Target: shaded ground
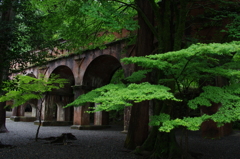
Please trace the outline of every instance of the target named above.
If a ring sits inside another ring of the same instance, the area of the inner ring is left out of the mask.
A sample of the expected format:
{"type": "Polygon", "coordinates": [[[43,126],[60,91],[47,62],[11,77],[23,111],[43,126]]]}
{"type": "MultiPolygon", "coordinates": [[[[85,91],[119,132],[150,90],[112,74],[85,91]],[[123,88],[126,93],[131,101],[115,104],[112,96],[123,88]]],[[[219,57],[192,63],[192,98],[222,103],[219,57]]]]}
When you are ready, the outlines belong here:
{"type": "MultiPolygon", "coordinates": [[[[18,158],[25,159],[29,158],[34,159],[108,159],[130,159],[141,158],[130,153],[125,149],[123,147],[124,140],[127,135],[121,133],[123,127],[114,126],[110,129],[93,131],[83,130],[72,130],[69,126],[55,127],[41,127],[39,137],[44,138],[61,135],[63,133],[71,133],[78,139],[68,141],[69,143],[65,145],[61,144],[50,144],[45,140],[41,140],[37,142],[34,141],[37,126],[32,123],[22,122],[14,122],[8,119],[6,124],[9,131],[8,133],[0,133],[0,141],[5,144],[16,146],[15,148],[4,148],[0,149],[0,159],[14,159],[18,158]]],[[[200,159],[240,159],[240,131],[234,131],[234,133],[221,139],[212,140],[210,139],[205,139],[200,136],[200,132],[196,131],[197,132],[189,132],[189,150],[204,154],[200,159]]],[[[180,140],[180,133],[177,133],[177,139],[180,140]]]]}
{"type": "MultiPolygon", "coordinates": [[[[208,139],[201,137],[201,135],[200,131],[191,132],[190,130],[188,133],[189,137],[188,138],[188,145],[190,152],[195,152],[200,153],[204,156],[198,158],[201,159],[240,159],[240,131],[238,130],[234,130],[232,134],[228,136],[224,137],[220,139],[208,139]]],[[[180,135],[178,135],[177,139],[180,139],[180,135]]]]}
{"type": "Polygon", "coordinates": [[[110,129],[93,131],[87,130],[76,130],[72,129],[68,126],[54,127],[41,127],[39,135],[40,138],[46,138],[52,136],[58,136],[64,133],[72,133],[78,140],[70,140],[67,145],[53,144],[48,144],[46,140],[40,140],[37,142],[34,141],[35,135],[37,128],[38,127],[31,122],[14,122],[8,119],[6,125],[9,131],[8,133],[0,133],[0,141],[4,144],[16,146],[15,148],[4,148],[0,149],[0,159],[39,159],[87,159],[123,159],[121,158],[132,159],[137,158],[135,155],[130,153],[123,148],[124,138],[125,140],[126,134],[121,133],[123,127],[113,127],[110,129]]]}

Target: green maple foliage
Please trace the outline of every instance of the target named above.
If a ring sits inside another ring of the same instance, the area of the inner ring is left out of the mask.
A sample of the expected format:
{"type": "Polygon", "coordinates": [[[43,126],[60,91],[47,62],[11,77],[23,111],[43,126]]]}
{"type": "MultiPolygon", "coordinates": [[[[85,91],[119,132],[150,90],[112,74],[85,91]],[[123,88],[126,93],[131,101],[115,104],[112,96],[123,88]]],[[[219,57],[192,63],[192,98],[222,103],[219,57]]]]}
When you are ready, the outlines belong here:
{"type": "Polygon", "coordinates": [[[240,66],[239,62],[240,48],[240,42],[234,42],[228,43],[194,44],[188,48],[163,54],[150,55],[143,57],[131,57],[122,59],[122,62],[127,64],[134,63],[147,70],[140,71],[140,76],[136,76],[137,73],[127,78],[130,83],[110,84],[96,89],[86,94],[80,96],[73,102],[65,106],[80,106],[86,104],[86,102],[92,102],[99,103],[94,111],[111,110],[117,110],[122,109],[126,106],[132,106],[132,102],[138,102],[155,99],[165,101],[174,100],[172,101],[182,102],[192,109],[196,109],[200,106],[210,106],[214,103],[221,103],[221,106],[218,112],[212,115],[204,115],[196,117],[183,116],[180,118],[173,118],[170,114],[162,113],[151,118],[150,126],[160,126],[159,130],[167,132],[178,126],[183,126],[191,130],[195,130],[199,129],[202,122],[211,119],[220,125],[234,121],[239,120],[240,113],[239,80],[240,74],[239,70],[240,66]],[[144,78],[143,74],[149,73],[150,69],[154,69],[160,71],[165,74],[164,78],[159,79],[157,84],[153,84],[146,82],[142,83],[136,82],[144,78]],[[204,83],[213,81],[217,77],[225,77],[230,82],[222,87],[208,85],[204,87],[200,86],[204,83]],[[203,91],[196,97],[186,99],[185,93],[192,89],[201,89],[203,91]],[[173,92],[168,86],[169,81],[173,81],[177,84],[173,92]]]}
{"type": "Polygon", "coordinates": [[[10,81],[6,81],[4,85],[5,85],[4,91],[8,93],[0,97],[0,102],[2,102],[10,100],[14,100],[13,108],[21,105],[27,102],[32,99],[39,99],[43,98],[46,92],[49,92],[55,89],[59,89],[64,87],[64,84],[68,82],[66,79],[62,79],[57,76],[52,76],[47,80],[42,77],[38,79],[30,76],[22,75],[17,75],[14,79],[10,81]]]}
{"type": "MultiPolygon", "coordinates": [[[[92,49],[103,45],[104,43],[109,42],[116,40],[116,37],[112,34],[113,32],[120,33],[122,29],[126,29],[131,31],[136,30],[137,26],[137,22],[132,19],[136,15],[136,11],[132,8],[133,2],[118,1],[92,0],[77,0],[73,1],[57,0],[47,0],[45,1],[31,0],[33,10],[37,10],[40,14],[44,15],[45,18],[42,24],[46,29],[46,35],[52,35],[52,39],[62,39],[66,41],[62,45],[63,48],[72,49],[76,52],[80,51],[84,49],[92,49]]],[[[58,46],[59,48],[62,46],[58,46]]]]}
{"type": "Polygon", "coordinates": [[[4,82],[4,85],[6,87],[2,90],[6,92],[6,94],[1,96],[0,98],[0,102],[3,102],[12,100],[14,101],[12,107],[16,107],[26,103],[27,102],[32,99],[36,99],[40,100],[40,107],[36,107],[39,113],[39,118],[38,116],[39,121],[39,125],[36,134],[35,140],[37,141],[38,139],[39,130],[41,125],[41,116],[43,103],[45,94],[50,91],[58,89],[63,88],[66,83],[68,83],[68,79],[62,79],[55,75],[50,75],[52,76],[48,79],[43,79],[45,78],[41,75],[39,79],[30,76],[22,75],[16,75],[13,80],[4,82]]]}

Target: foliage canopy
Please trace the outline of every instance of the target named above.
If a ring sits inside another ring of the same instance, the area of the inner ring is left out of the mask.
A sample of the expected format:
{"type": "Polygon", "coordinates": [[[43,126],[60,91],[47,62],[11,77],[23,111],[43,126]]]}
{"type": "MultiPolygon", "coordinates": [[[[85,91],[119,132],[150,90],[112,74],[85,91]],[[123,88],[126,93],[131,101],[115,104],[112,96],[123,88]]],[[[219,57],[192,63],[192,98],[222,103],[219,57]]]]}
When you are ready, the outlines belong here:
{"type": "Polygon", "coordinates": [[[3,90],[8,93],[0,97],[0,102],[2,102],[10,100],[14,100],[12,107],[16,107],[21,105],[27,102],[32,99],[40,99],[44,97],[45,93],[49,92],[55,89],[63,88],[65,83],[69,83],[66,79],[62,79],[55,75],[51,76],[48,80],[43,78],[44,77],[37,78],[39,79],[30,76],[24,75],[17,75],[13,80],[4,82],[5,87],[3,90]]]}
{"type": "Polygon", "coordinates": [[[30,4],[28,0],[23,0],[20,2],[16,0],[12,1],[10,0],[6,0],[1,2],[0,7],[0,52],[1,52],[0,56],[2,60],[0,67],[9,69],[10,72],[17,69],[21,69],[25,68],[30,64],[41,64],[46,61],[46,59],[49,55],[49,50],[46,50],[46,48],[52,48],[57,45],[58,41],[54,41],[48,37],[48,35],[43,32],[47,29],[42,25],[42,21],[46,18],[44,16],[34,13],[36,12],[28,9],[30,4]]]}
{"type": "Polygon", "coordinates": [[[117,38],[111,33],[115,32],[118,33],[122,31],[123,28],[131,31],[136,30],[137,26],[137,22],[132,19],[136,15],[136,11],[131,7],[133,2],[129,3],[125,3],[125,1],[110,1],[112,2],[101,0],[78,0],[74,1],[56,0],[47,0],[45,1],[31,0],[33,10],[37,10],[38,13],[46,17],[43,22],[43,26],[46,27],[46,34],[53,36],[51,38],[56,40],[60,39],[64,40],[64,44],[63,42],[61,47],[69,49],[74,49],[76,52],[83,49],[90,49],[98,47],[107,42],[112,42],[117,38]]]}
{"type": "MultiPolygon", "coordinates": [[[[222,106],[220,107],[218,112],[212,115],[205,115],[198,117],[194,117],[184,116],[180,118],[173,118],[170,114],[162,113],[156,116],[153,116],[150,125],[155,126],[160,126],[159,130],[167,132],[176,127],[183,126],[191,130],[195,130],[199,129],[202,122],[211,119],[221,125],[224,123],[228,123],[239,119],[240,113],[239,80],[240,74],[239,70],[240,66],[239,62],[240,48],[240,42],[235,41],[230,43],[226,43],[196,44],[192,45],[188,48],[163,54],[158,54],[141,57],[132,57],[121,59],[125,64],[134,63],[145,69],[145,75],[151,69],[159,72],[163,72],[165,76],[159,80],[157,84],[153,84],[146,82],[142,83],[136,82],[136,78],[140,81],[139,76],[128,77],[129,83],[111,84],[96,89],[86,94],[79,96],[74,102],[67,105],[67,106],[79,106],[83,105],[87,102],[92,102],[99,103],[95,110],[96,111],[107,110],[117,110],[122,109],[126,106],[131,106],[133,102],[139,102],[147,100],[161,100],[166,102],[170,100],[177,101],[183,105],[187,105],[190,109],[196,109],[202,106],[210,106],[214,103],[221,103],[222,106]],[[207,83],[214,83],[217,76],[231,81],[221,86],[205,85],[207,83]],[[168,87],[169,81],[174,81],[176,84],[176,89],[172,90],[168,87]],[[196,97],[189,97],[189,93],[192,89],[197,91],[199,95],[196,97]]],[[[173,109],[177,107],[176,102],[172,102],[176,105],[172,105],[173,109]]],[[[139,72],[142,74],[143,70],[139,72]]]]}

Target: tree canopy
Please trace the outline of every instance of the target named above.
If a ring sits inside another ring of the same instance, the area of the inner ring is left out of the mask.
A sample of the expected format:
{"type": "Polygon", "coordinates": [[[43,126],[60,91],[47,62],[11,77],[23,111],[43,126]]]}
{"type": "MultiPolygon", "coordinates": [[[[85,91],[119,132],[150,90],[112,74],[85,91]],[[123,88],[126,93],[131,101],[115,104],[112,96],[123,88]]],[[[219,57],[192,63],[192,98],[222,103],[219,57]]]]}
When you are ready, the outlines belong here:
{"type": "Polygon", "coordinates": [[[162,54],[149,55],[144,57],[132,57],[121,59],[125,64],[134,63],[148,70],[145,71],[139,71],[140,74],[149,72],[149,69],[155,69],[164,72],[165,78],[160,78],[157,84],[152,84],[147,82],[143,83],[136,83],[136,79],[141,80],[142,76],[127,77],[127,79],[131,84],[110,84],[94,90],[86,94],[80,96],[73,102],[66,106],[80,106],[86,104],[86,102],[92,102],[99,103],[95,111],[124,109],[125,106],[132,106],[132,102],[138,102],[155,99],[165,101],[170,100],[181,101],[186,100],[184,94],[185,94],[192,89],[199,89],[206,80],[212,82],[217,77],[223,77],[231,81],[228,85],[222,87],[216,86],[204,86],[203,91],[198,97],[190,99],[185,103],[192,109],[196,109],[200,106],[212,106],[212,103],[220,103],[223,105],[215,115],[204,115],[196,118],[186,117],[170,120],[170,114],[163,113],[152,118],[151,125],[161,126],[160,131],[168,131],[180,125],[185,126],[191,130],[199,129],[202,122],[209,119],[212,119],[220,124],[224,123],[228,123],[232,121],[239,120],[239,92],[239,85],[238,80],[240,76],[239,70],[240,66],[239,62],[240,44],[239,42],[232,42],[223,44],[216,43],[208,44],[195,44],[186,49],[162,54]],[[169,81],[175,81],[177,89],[173,92],[170,92],[171,88],[167,85],[169,81]],[[177,96],[177,94],[181,94],[181,96],[177,96]],[[199,83],[201,80],[203,83],[199,83]]]}
{"type": "Polygon", "coordinates": [[[64,87],[65,84],[69,82],[67,79],[62,79],[57,76],[58,75],[53,75],[48,79],[47,79],[42,76],[40,76],[37,80],[37,78],[26,75],[17,75],[10,81],[5,81],[4,84],[4,91],[8,93],[0,97],[0,102],[11,101],[13,101],[13,105],[11,105],[11,107],[15,107],[20,106],[28,102],[33,99],[36,99],[41,101],[39,106],[37,106],[38,113],[39,125],[36,134],[35,140],[37,141],[38,139],[39,130],[41,125],[41,120],[43,103],[45,99],[44,97],[47,93],[64,87]]]}
{"type": "Polygon", "coordinates": [[[5,0],[1,2],[0,7],[1,18],[0,23],[1,23],[0,32],[1,32],[0,37],[1,44],[0,45],[1,57],[2,61],[0,66],[2,67],[9,68],[11,72],[17,69],[25,68],[31,64],[42,64],[46,59],[49,55],[49,51],[45,48],[52,48],[57,45],[56,41],[49,39],[47,34],[43,34],[45,29],[41,22],[43,21],[44,17],[41,15],[34,13],[36,12],[29,9],[30,2],[25,0],[20,2],[16,0],[14,1],[9,0],[5,0]]]}
{"type": "Polygon", "coordinates": [[[46,17],[43,22],[43,26],[46,27],[46,34],[52,35],[52,39],[61,39],[65,42],[61,44],[63,48],[72,49],[76,52],[80,51],[83,49],[88,49],[95,48],[102,45],[106,42],[113,42],[116,38],[112,32],[121,33],[122,29],[126,29],[131,31],[136,30],[137,26],[137,22],[133,20],[134,16],[136,15],[136,11],[132,8],[133,6],[133,2],[127,1],[120,1],[88,0],[67,1],[59,0],[49,0],[45,1],[31,0],[32,5],[34,10],[46,17]]]}
{"type": "Polygon", "coordinates": [[[65,83],[69,83],[66,79],[62,79],[55,75],[52,75],[49,79],[45,79],[43,76],[38,78],[33,77],[26,75],[17,75],[12,80],[4,82],[5,87],[3,90],[7,92],[5,95],[0,97],[0,102],[2,102],[10,100],[14,100],[12,107],[16,107],[26,103],[27,102],[32,99],[41,99],[46,93],[51,91],[55,89],[63,88],[65,83]]]}
{"type": "MultiPolygon", "coordinates": [[[[9,73],[25,69],[29,64],[33,64],[37,65],[46,62],[46,58],[50,55],[48,50],[45,48],[52,48],[60,42],[47,38],[48,35],[44,33],[45,29],[41,22],[44,18],[43,16],[35,13],[35,11],[28,9],[30,4],[28,0],[2,0],[0,3],[0,89],[1,87],[0,94],[2,96],[5,92],[2,90],[3,86],[3,81],[8,80],[9,73]]],[[[0,132],[6,132],[5,121],[5,109],[3,109],[5,103],[0,102],[0,132]]]]}

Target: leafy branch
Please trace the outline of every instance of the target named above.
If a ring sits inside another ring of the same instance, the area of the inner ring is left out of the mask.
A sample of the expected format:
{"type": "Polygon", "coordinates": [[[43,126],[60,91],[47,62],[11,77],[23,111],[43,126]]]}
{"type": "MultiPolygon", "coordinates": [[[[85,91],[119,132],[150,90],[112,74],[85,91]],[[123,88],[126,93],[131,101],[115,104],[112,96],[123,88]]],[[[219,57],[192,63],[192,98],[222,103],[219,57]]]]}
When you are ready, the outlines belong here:
{"type": "Polygon", "coordinates": [[[16,107],[24,104],[29,101],[29,100],[34,99],[40,100],[40,107],[36,107],[39,112],[39,116],[38,117],[39,121],[39,125],[37,131],[35,139],[37,142],[38,136],[38,135],[41,124],[42,108],[46,93],[50,92],[57,89],[63,88],[66,83],[68,83],[68,80],[59,78],[59,76],[55,75],[51,75],[50,79],[46,79],[42,76],[41,75],[39,79],[30,76],[22,75],[17,75],[13,80],[4,82],[5,84],[3,89],[6,93],[6,94],[0,97],[0,102],[3,102],[12,100],[14,101],[12,107],[16,107]]]}

